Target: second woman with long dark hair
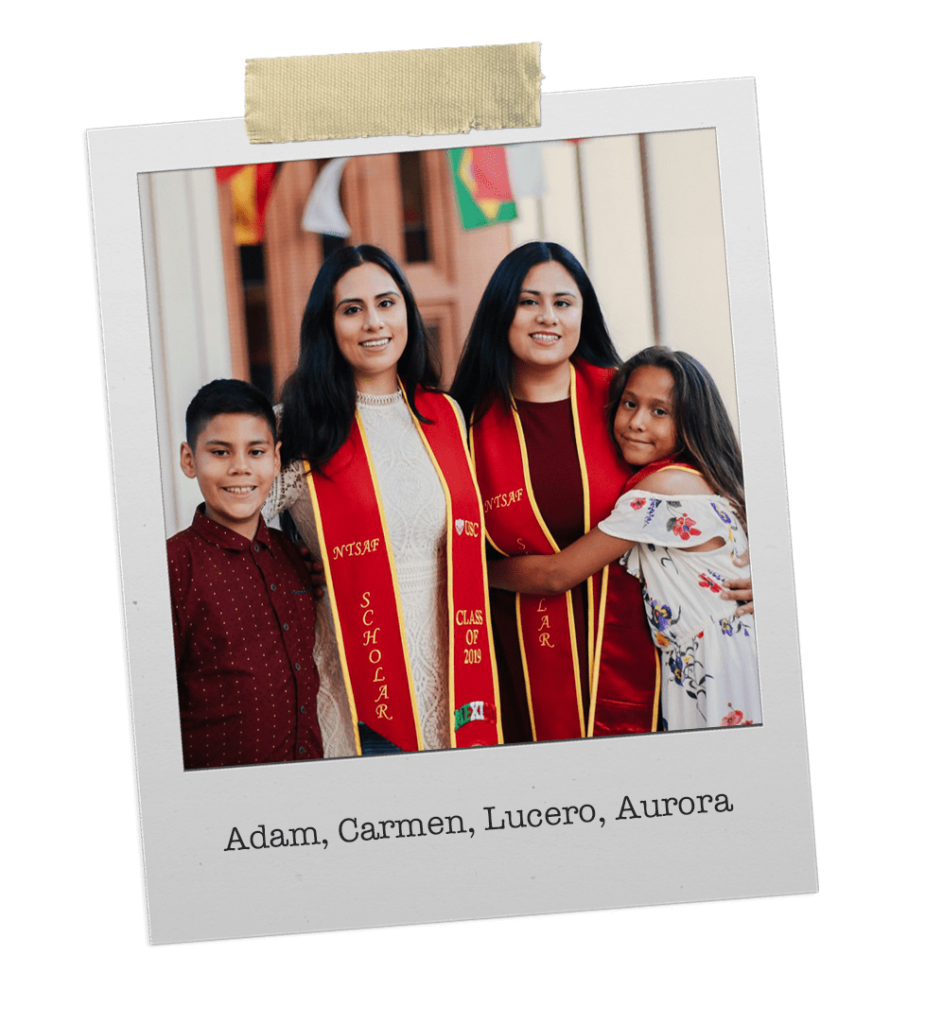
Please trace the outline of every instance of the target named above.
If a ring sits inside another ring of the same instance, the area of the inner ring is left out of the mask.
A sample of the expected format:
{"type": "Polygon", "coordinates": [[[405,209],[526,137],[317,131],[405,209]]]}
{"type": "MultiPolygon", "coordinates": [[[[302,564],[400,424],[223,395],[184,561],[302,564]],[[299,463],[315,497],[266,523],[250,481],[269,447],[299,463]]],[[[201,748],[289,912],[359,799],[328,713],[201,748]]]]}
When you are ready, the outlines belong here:
{"type": "MultiPolygon", "coordinates": [[[[574,542],[609,512],[630,470],[610,440],[606,414],[608,386],[619,360],[608,333],[595,291],[579,261],[564,246],[536,241],[515,249],[502,260],[486,287],[471,328],[452,391],[472,423],[470,443],[485,509],[488,538],[505,555],[554,553],[574,542]]],[[[616,567],[602,571],[570,592],[552,598],[491,592],[497,639],[507,741],[559,739],[654,730],[658,722],[658,660],[648,632],[637,581],[616,567]]]]}

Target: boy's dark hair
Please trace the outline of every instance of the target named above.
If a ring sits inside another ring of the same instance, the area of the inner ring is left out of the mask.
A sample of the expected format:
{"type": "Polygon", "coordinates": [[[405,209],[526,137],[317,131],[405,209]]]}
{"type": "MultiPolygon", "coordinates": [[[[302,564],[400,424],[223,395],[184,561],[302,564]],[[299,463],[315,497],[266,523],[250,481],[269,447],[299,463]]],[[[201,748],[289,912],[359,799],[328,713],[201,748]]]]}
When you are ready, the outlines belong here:
{"type": "Polygon", "coordinates": [[[397,363],[397,373],[405,387],[411,411],[420,420],[427,422],[415,408],[415,391],[418,385],[435,388],[439,382],[429,339],[408,282],[395,260],[381,248],[367,243],[335,250],[322,264],[309,294],[301,325],[299,358],[296,369],[285,383],[282,393],[282,464],[305,458],[314,470],[323,471],[326,464],[347,440],[354,419],[357,397],[353,371],[339,350],[334,331],[334,293],[337,283],[348,271],[368,263],[376,264],[392,278],[403,298],[406,308],[408,337],[405,348],[397,363]]]}
{"type": "Polygon", "coordinates": [[[248,414],[263,418],[269,427],[275,445],[277,439],[276,418],[270,401],[260,390],[250,383],[234,379],[217,379],[203,386],[192,399],[186,411],[186,441],[194,450],[199,436],[210,420],[221,414],[248,414]]]}
{"type": "Polygon", "coordinates": [[[679,461],[688,461],[702,472],[706,481],[715,492],[728,498],[744,525],[746,520],[742,463],[740,447],[719,391],[711,375],[699,361],[687,353],[659,346],[644,349],[626,361],[611,381],[607,413],[612,437],[614,419],[626,385],[632,372],[641,367],[661,368],[671,373],[674,380],[673,396],[674,414],[679,446],[676,455],[679,461]]]}
{"type": "Polygon", "coordinates": [[[548,262],[558,262],[574,278],[582,299],[582,318],[579,342],[574,354],[597,366],[617,367],[621,362],[608,332],[597,296],[585,270],[570,251],[555,242],[533,241],[516,248],[501,261],[485,288],[470,329],[450,393],[459,403],[468,422],[475,410],[486,411],[485,400],[496,395],[511,404],[515,362],[509,346],[509,330],[514,318],[524,280],[534,266],[548,262]]]}

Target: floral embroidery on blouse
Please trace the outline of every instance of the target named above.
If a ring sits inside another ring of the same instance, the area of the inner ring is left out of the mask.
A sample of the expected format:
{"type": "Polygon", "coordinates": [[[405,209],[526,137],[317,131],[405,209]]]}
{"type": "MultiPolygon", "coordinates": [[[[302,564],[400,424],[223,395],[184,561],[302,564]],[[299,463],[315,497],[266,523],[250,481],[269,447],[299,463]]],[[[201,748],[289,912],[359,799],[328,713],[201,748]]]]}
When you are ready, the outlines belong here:
{"type": "Polygon", "coordinates": [[[722,717],[721,722],[723,726],[749,725],[753,724],[752,719],[745,719],[742,711],[733,709],[731,703],[727,704],[730,709],[729,713],[722,717]]]}
{"type": "Polygon", "coordinates": [[[718,576],[712,573],[701,572],[699,578],[699,586],[708,589],[713,593],[718,593],[722,591],[721,581],[718,576]]]}
{"type": "Polygon", "coordinates": [[[682,644],[676,644],[672,650],[666,652],[667,656],[669,672],[673,680],[689,698],[697,702],[705,695],[707,688],[707,681],[714,677],[706,672],[701,654],[701,644],[703,637],[702,632],[682,644]]]}
{"type": "Polygon", "coordinates": [[[660,604],[655,601],[649,601],[649,621],[656,633],[656,641],[664,645],[669,643],[664,634],[669,631],[669,627],[675,625],[680,617],[680,611],[677,616],[672,617],[672,610],[668,605],[660,604]]]}
{"type": "Polygon", "coordinates": [[[749,635],[748,624],[741,619],[734,616],[727,618],[720,618],[719,624],[722,634],[729,637],[742,632],[747,638],[749,635]]]}
{"type": "Polygon", "coordinates": [[[670,518],[667,522],[667,529],[672,532],[683,540],[687,540],[694,536],[700,536],[702,531],[696,528],[696,521],[686,515],[683,514],[675,518],[670,518]]]}

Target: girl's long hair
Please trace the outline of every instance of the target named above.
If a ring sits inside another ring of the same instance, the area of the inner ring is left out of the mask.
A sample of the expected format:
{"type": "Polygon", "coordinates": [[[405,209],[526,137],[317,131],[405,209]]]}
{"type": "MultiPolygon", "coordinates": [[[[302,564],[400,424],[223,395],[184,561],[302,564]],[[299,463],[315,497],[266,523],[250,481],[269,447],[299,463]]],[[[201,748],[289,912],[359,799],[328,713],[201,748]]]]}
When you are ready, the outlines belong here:
{"type": "Polygon", "coordinates": [[[391,276],[404,300],[407,312],[408,341],[397,365],[398,375],[405,387],[412,413],[420,420],[427,422],[415,407],[415,390],[418,385],[437,387],[438,375],[433,364],[426,332],[409,284],[395,260],[381,248],[367,244],[338,249],[323,262],[311,289],[301,323],[299,360],[296,368],[282,389],[281,456],[283,463],[304,459],[320,471],[347,440],[355,414],[357,392],[352,370],[338,348],[334,330],[334,292],[338,281],[350,270],[366,263],[375,263],[391,276]]]}
{"type": "Polygon", "coordinates": [[[710,487],[717,493],[726,497],[745,527],[746,519],[741,451],[728,414],[713,378],[701,363],[687,353],[662,347],[651,347],[641,351],[626,361],[611,382],[607,413],[613,434],[614,419],[631,373],[641,367],[662,368],[671,373],[674,380],[673,400],[678,449],[674,456],[680,461],[688,461],[701,471],[710,487]]]}
{"type": "Polygon", "coordinates": [[[580,338],[575,354],[600,367],[618,367],[621,362],[608,332],[597,296],[586,272],[572,253],[557,243],[536,241],[524,244],[511,252],[500,262],[484,291],[470,329],[450,393],[459,403],[468,422],[474,410],[485,411],[487,398],[499,395],[513,405],[514,360],[509,343],[509,330],[514,319],[524,280],[531,269],[539,263],[558,262],[575,280],[582,298],[583,307],[580,338]]]}

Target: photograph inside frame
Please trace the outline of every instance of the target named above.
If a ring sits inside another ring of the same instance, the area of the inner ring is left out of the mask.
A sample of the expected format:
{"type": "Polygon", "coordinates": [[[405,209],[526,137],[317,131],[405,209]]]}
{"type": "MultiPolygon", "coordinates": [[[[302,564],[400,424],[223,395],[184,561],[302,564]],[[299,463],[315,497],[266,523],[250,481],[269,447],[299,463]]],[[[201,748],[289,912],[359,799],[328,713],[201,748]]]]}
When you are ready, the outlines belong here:
{"type": "Polygon", "coordinates": [[[178,682],[178,714],[185,769],[758,725],[761,718],[716,131],[692,130],[140,173],[143,239],[178,682]]]}

